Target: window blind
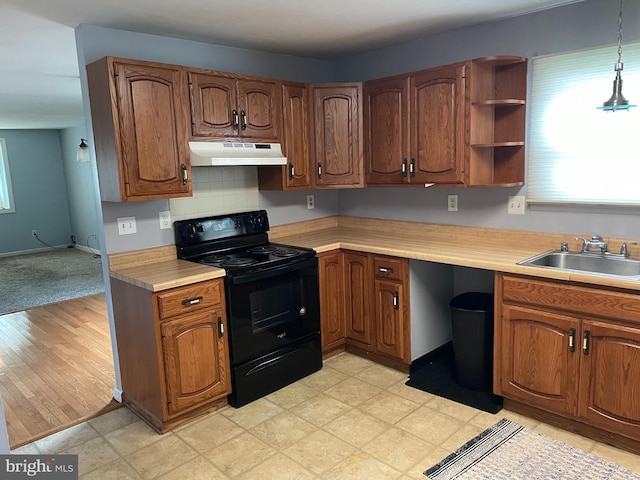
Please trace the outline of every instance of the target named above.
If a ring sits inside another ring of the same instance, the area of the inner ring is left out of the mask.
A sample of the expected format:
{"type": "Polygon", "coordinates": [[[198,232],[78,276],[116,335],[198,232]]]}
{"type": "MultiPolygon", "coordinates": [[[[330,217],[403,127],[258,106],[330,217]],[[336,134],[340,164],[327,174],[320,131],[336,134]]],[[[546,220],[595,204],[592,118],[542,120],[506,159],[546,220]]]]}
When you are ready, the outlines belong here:
{"type": "Polygon", "coordinates": [[[640,206],[640,43],[623,44],[622,60],[625,66],[622,72],[624,97],[632,103],[639,106],[625,111],[607,112],[597,108],[612,95],[615,74],[614,65],[617,59],[617,46],[605,47],[547,56],[534,57],[532,61],[532,76],[527,187],[527,196],[530,203],[623,205],[640,206]]]}

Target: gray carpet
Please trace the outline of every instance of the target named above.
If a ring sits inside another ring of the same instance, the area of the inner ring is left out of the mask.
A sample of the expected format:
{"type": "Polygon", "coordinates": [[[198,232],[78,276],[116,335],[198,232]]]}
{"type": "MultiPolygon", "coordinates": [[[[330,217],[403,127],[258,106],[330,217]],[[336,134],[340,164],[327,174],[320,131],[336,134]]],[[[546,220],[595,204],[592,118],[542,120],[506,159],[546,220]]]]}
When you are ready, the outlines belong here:
{"type": "Polygon", "coordinates": [[[101,259],[88,252],[73,248],[61,248],[27,255],[0,257],[0,314],[4,314],[24,310],[28,308],[48,304],[103,292],[104,288],[101,259]]]}

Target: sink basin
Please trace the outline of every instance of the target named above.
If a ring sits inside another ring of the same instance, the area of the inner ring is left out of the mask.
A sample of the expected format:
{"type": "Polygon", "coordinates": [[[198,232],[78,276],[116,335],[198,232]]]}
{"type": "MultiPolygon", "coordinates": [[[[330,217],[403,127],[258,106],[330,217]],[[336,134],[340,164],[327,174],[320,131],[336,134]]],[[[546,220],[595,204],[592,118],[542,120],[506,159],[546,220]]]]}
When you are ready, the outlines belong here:
{"type": "Polygon", "coordinates": [[[627,258],[613,254],[564,252],[556,250],[542,253],[533,257],[529,258],[518,263],[518,265],[524,265],[564,270],[570,270],[598,274],[610,275],[626,277],[640,277],[640,259],[632,258],[627,258]]]}

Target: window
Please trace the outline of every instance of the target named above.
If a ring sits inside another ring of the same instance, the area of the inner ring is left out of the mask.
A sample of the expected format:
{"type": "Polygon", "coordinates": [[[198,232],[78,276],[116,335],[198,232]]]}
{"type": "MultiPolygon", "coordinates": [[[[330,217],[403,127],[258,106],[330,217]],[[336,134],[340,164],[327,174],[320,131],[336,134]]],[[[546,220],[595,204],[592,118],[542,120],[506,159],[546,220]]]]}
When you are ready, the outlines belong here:
{"type": "Polygon", "coordinates": [[[9,167],[9,165],[6,147],[6,143],[4,138],[0,138],[0,214],[7,213],[11,213],[15,212],[9,167]]]}
{"type": "Polygon", "coordinates": [[[611,96],[615,77],[614,66],[617,59],[617,46],[592,49],[555,55],[535,57],[533,63],[527,189],[529,203],[591,204],[640,206],[640,148],[638,138],[640,134],[640,43],[623,44],[622,60],[625,66],[622,74],[624,95],[631,103],[639,106],[625,111],[605,112],[597,108],[611,96]]]}

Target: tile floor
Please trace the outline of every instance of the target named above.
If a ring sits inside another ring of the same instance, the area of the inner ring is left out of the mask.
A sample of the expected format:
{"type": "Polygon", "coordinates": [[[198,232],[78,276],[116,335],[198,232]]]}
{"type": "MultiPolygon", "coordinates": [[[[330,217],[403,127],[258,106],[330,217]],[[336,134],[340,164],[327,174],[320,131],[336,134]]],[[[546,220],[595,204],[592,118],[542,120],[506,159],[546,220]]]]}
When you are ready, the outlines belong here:
{"type": "Polygon", "coordinates": [[[327,360],[322,370],[292,385],[239,409],[227,407],[164,435],[158,435],[124,407],[18,449],[13,453],[78,453],[81,480],[171,479],[184,480],[253,479],[271,480],[344,479],[425,479],[422,472],[503,417],[619,464],[640,473],[640,457],[549,426],[504,410],[493,415],[405,386],[405,374],[350,354],[344,353],[327,360]]]}

